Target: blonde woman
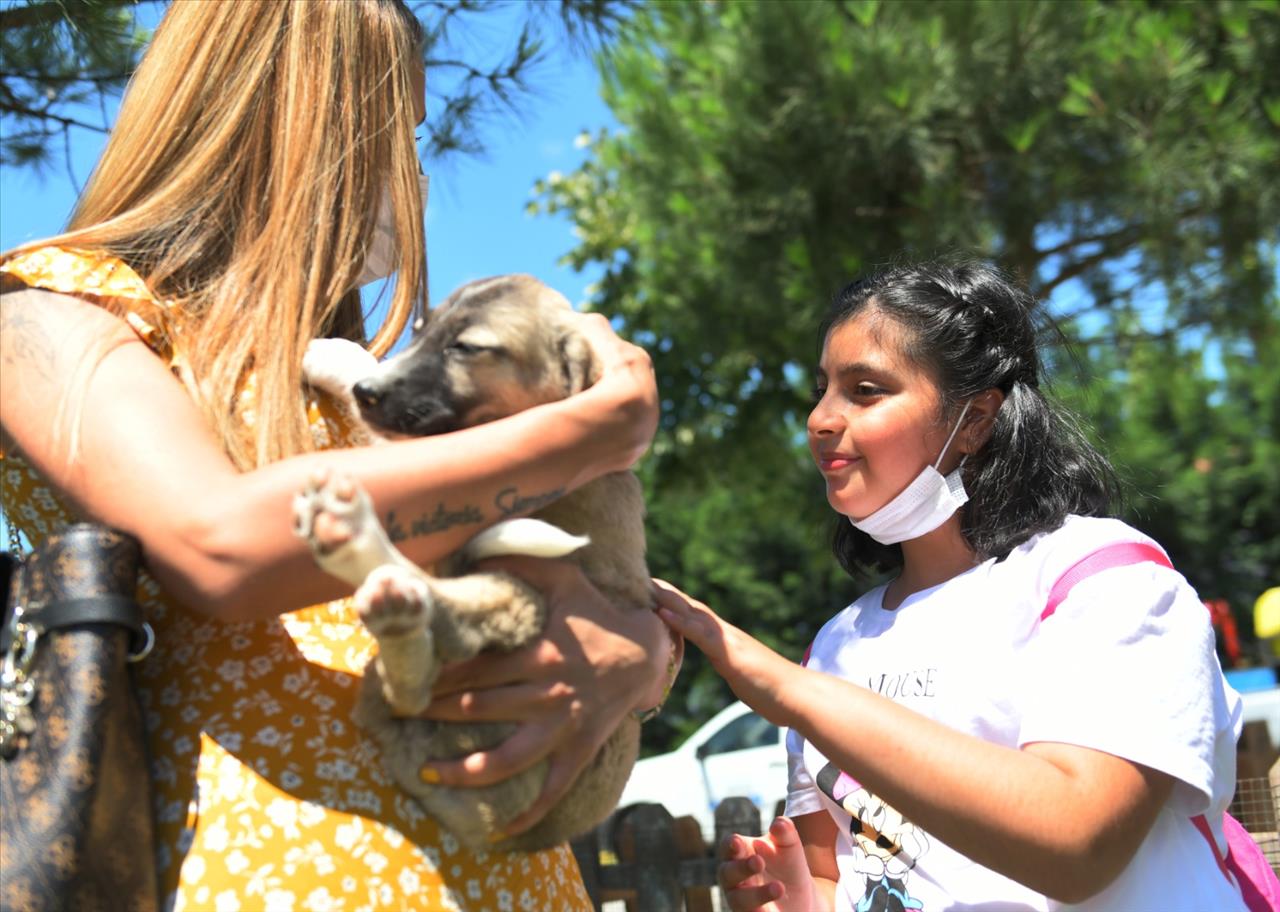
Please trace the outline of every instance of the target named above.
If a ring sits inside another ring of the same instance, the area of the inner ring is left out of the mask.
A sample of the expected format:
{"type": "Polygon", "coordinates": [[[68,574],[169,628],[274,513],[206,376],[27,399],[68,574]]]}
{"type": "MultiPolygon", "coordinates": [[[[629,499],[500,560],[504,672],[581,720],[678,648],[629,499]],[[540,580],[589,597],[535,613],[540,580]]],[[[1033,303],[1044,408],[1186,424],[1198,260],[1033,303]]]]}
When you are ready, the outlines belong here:
{"type": "MultiPolygon", "coordinates": [[[[142,590],[158,646],[139,670],[152,754],[162,900],[180,909],[589,909],[568,848],[532,855],[469,855],[389,783],[369,745],[348,722],[357,680],[372,644],[344,600],[344,586],[316,569],[305,543],[290,533],[290,500],[318,470],[349,472],[366,486],[383,515],[459,517],[399,544],[413,559],[429,565],[498,517],[494,495],[513,485],[532,502],[633,463],[648,445],[656,420],[656,391],[646,354],[616,338],[599,316],[580,319],[606,367],[601,382],[580,396],[447,437],[400,441],[369,449],[348,448],[338,414],[303,389],[299,366],[308,341],[324,335],[362,336],[357,284],[383,252],[398,275],[388,314],[369,346],[382,354],[419,310],[425,294],[422,215],[413,132],[424,108],[420,28],[401,0],[173,2],[124,98],[112,137],[65,233],[0,257],[4,512],[34,543],[75,518],[92,517],[138,536],[149,572],[142,590]],[[376,232],[380,203],[395,230],[376,232]]],[[[440,768],[442,781],[481,785],[548,757],[552,768],[543,796],[513,830],[535,823],[623,716],[659,701],[666,632],[656,617],[617,613],[568,565],[528,562],[523,571],[552,598],[546,639],[499,662],[484,658],[447,670],[431,712],[441,718],[511,718],[523,724],[505,745],[440,768]]]]}

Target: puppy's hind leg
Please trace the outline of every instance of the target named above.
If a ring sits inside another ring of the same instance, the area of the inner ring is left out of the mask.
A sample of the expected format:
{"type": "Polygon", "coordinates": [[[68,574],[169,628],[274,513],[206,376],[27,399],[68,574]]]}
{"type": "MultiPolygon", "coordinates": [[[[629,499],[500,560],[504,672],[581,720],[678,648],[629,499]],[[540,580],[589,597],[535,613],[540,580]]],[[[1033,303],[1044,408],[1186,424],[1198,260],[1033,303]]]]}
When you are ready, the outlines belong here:
{"type": "Polygon", "coordinates": [[[459,577],[433,578],[431,585],[441,616],[437,629],[439,653],[444,661],[457,661],[469,658],[488,648],[509,652],[531,641],[544,628],[545,604],[540,594],[518,578],[504,573],[482,572],[459,577]]]}
{"type": "Polygon", "coordinates": [[[435,606],[430,587],[421,572],[393,564],[379,567],[371,572],[354,594],[354,605],[364,623],[377,640],[379,650],[376,663],[383,695],[395,713],[405,715],[415,714],[423,710],[431,700],[431,686],[439,671],[432,628],[435,606]]]}

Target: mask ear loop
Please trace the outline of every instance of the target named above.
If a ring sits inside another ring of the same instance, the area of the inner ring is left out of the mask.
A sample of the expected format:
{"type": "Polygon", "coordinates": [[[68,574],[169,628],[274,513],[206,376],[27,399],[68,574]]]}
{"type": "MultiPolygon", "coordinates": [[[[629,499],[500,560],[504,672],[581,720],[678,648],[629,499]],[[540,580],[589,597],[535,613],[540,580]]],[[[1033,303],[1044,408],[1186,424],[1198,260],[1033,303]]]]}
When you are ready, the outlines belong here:
{"type": "MultiPolygon", "coordinates": [[[[936,471],[941,462],[950,445],[958,431],[973,400],[972,398],[967,400],[958,419],[933,466],[936,471]]],[[[957,466],[957,470],[963,466],[969,454],[965,453],[962,458],[961,463],[957,466]]]]}

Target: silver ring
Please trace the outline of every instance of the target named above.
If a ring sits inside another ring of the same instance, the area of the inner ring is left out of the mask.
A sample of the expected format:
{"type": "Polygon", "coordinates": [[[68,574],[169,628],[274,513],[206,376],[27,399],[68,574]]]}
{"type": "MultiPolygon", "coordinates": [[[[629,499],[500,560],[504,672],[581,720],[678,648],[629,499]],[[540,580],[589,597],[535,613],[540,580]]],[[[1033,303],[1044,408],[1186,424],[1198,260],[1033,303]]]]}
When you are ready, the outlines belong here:
{"type": "Polygon", "coordinates": [[[134,663],[141,661],[149,655],[155,644],[155,635],[149,623],[144,622],[142,626],[146,639],[144,645],[136,652],[130,653],[127,657],[127,662],[134,663]]]}

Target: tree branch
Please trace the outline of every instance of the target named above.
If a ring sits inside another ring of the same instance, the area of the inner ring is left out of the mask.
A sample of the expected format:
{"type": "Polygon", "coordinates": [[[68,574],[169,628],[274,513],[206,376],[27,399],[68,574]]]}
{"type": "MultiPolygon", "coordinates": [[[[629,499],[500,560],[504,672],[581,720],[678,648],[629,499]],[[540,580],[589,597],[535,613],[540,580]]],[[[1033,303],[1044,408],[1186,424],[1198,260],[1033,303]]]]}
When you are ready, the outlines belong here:
{"type": "Polygon", "coordinates": [[[1060,270],[1053,280],[1037,286],[1037,295],[1042,298],[1048,298],[1053,290],[1067,281],[1078,276],[1105,261],[1119,255],[1118,251],[1110,247],[1105,247],[1096,253],[1076,261],[1060,270]]]}
{"type": "MultiPolygon", "coordinates": [[[[66,3],[62,0],[47,0],[47,2],[37,2],[26,5],[0,9],[0,30],[6,30],[50,25],[66,17],[66,3]]],[[[98,0],[97,5],[101,7],[115,6],[119,7],[136,5],[139,0],[98,0]]]]}
{"type": "Polygon", "coordinates": [[[63,135],[64,153],[64,160],[68,177],[72,185],[76,192],[78,198],[84,188],[77,179],[73,169],[70,142],[70,128],[64,127],[62,131],[63,135]]]}
{"type": "Polygon", "coordinates": [[[486,80],[492,78],[493,73],[485,73],[473,66],[462,61],[449,59],[433,58],[427,58],[423,61],[428,69],[436,67],[447,67],[461,69],[471,78],[486,80]]]}
{"type": "Polygon", "coordinates": [[[0,103],[0,114],[10,114],[24,116],[42,120],[48,120],[61,124],[66,127],[77,127],[105,134],[110,132],[108,128],[82,122],[74,119],[44,111],[35,110],[22,105],[6,101],[0,103]]]}
{"type": "Polygon", "coordinates": [[[1106,243],[1119,239],[1129,240],[1131,236],[1140,236],[1142,229],[1141,225],[1127,225],[1113,231],[1082,237],[1071,238],[1053,247],[1035,251],[1037,262],[1041,262],[1049,257],[1066,252],[1078,246],[1093,243],[1106,243]]]}
{"type": "Polygon", "coordinates": [[[121,81],[128,79],[131,73],[127,71],[109,74],[93,74],[83,73],[55,74],[36,72],[23,72],[0,70],[0,79],[20,79],[32,82],[71,83],[83,81],[95,83],[121,81]]]}
{"type": "Polygon", "coordinates": [[[1196,324],[1181,324],[1161,330],[1155,331],[1134,331],[1105,333],[1088,337],[1083,337],[1066,343],[1074,347],[1084,347],[1098,345],[1114,346],[1120,343],[1129,343],[1143,341],[1166,341],[1179,338],[1186,330],[1196,324]]]}
{"type": "MultiPolygon", "coordinates": [[[[1141,236],[1146,229],[1144,224],[1129,224],[1113,230],[1089,236],[1070,238],[1053,247],[1035,251],[1038,263],[1054,255],[1061,254],[1081,245],[1096,243],[1109,244],[1118,240],[1129,243],[1141,236]]],[[[1205,210],[1200,205],[1182,211],[1175,216],[1175,221],[1179,223],[1203,214],[1205,210]]]]}

